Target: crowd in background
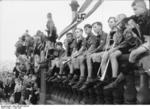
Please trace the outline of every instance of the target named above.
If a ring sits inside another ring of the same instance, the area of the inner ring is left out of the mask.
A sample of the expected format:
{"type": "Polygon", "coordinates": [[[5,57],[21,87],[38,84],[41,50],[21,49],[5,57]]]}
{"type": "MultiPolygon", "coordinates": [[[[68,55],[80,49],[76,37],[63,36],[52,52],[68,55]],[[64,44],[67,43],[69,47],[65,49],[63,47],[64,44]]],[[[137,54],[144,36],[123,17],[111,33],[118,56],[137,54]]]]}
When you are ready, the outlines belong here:
{"type": "Polygon", "coordinates": [[[19,36],[18,40],[15,45],[16,49],[15,53],[16,57],[16,64],[12,72],[3,72],[0,77],[1,77],[0,81],[1,97],[1,101],[9,102],[9,103],[28,104],[37,104],[39,100],[40,78],[39,67],[41,66],[39,65],[41,58],[41,51],[43,50],[47,51],[48,48],[54,48],[55,45],[54,38],[57,37],[55,25],[54,27],[53,22],[50,17],[51,17],[51,13],[48,14],[48,19],[47,28],[52,28],[54,28],[51,30],[49,29],[48,32],[49,37],[47,37],[44,33],[39,30],[37,32],[34,36],[29,35],[28,30],[20,37],[19,36]],[[53,43],[50,43],[50,39],[51,41],[53,43]],[[49,36],[54,35],[51,37],[49,36]],[[53,25],[52,27],[50,26],[53,25]]]}

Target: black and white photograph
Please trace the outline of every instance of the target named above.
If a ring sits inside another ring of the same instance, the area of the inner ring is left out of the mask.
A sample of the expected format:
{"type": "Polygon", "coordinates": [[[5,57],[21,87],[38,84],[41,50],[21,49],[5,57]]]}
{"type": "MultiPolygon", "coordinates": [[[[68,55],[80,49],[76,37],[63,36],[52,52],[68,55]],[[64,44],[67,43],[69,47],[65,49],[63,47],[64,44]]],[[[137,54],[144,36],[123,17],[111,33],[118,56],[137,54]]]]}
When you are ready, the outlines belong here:
{"type": "Polygon", "coordinates": [[[15,109],[22,107],[27,108],[31,106],[39,106],[76,105],[81,106],[92,105],[91,109],[94,104],[98,108],[102,105],[111,105],[112,107],[115,105],[150,105],[150,0],[0,0],[0,108],[4,109],[13,106],[19,106],[15,109]]]}

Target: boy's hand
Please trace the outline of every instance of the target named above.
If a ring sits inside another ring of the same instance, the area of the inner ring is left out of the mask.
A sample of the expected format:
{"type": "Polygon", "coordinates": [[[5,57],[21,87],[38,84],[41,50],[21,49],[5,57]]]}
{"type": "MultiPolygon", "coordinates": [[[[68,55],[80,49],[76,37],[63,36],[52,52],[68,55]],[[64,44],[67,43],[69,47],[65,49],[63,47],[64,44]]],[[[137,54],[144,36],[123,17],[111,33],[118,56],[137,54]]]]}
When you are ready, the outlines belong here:
{"type": "Polygon", "coordinates": [[[72,58],[76,57],[78,53],[77,51],[73,53],[71,57],[72,58]]]}
{"type": "Polygon", "coordinates": [[[86,56],[91,55],[93,53],[91,52],[86,51],[84,54],[86,56]]]}

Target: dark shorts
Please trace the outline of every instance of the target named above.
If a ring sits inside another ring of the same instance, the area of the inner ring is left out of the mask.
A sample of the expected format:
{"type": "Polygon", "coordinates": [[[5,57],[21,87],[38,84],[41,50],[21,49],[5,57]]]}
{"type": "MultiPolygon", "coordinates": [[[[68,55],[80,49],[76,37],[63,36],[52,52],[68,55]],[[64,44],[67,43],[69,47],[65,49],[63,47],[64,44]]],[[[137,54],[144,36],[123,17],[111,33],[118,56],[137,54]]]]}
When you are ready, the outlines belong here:
{"type": "Polygon", "coordinates": [[[118,49],[123,53],[121,54],[128,54],[129,52],[129,48],[125,47],[127,48],[122,48],[118,49]]]}
{"type": "Polygon", "coordinates": [[[39,55],[40,57],[40,53],[41,51],[37,49],[36,49],[34,52],[35,55],[39,55]]]}
{"type": "Polygon", "coordinates": [[[131,52],[130,49],[134,48],[134,44],[133,46],[131,45],[129,45],[125,47],[119,49],[122,53],[123,54],[129,54],[131,52]]]}
{"type": "Polygon", "coordinates": [[[15,102],[15,103],[19,103],[21,98],[21,92],[17,92],[14,94],[15,102]]]}

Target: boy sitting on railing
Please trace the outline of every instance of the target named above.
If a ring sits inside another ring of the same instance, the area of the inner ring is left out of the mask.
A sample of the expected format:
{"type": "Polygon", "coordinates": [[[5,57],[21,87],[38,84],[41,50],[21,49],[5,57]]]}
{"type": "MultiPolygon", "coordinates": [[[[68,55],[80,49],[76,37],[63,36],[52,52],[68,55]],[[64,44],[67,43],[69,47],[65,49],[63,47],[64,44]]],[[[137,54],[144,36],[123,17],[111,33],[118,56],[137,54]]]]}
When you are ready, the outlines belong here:
{"type": "Polygon", "coordinates": [[[150,9],[149,11],[146,7],[146,2],[145,4],[144,0],[136,0],[132,3],[132,7],[135,14],[136,15],[131,17],[139,26],[139,27],[141,34],[141,38],[143,42],[143,44],[136,49],[132,51],[130,55],[129,60],[131,63],[135,63],[138,57],[142,54],[148,51],[150,51],[150,9]]]}

